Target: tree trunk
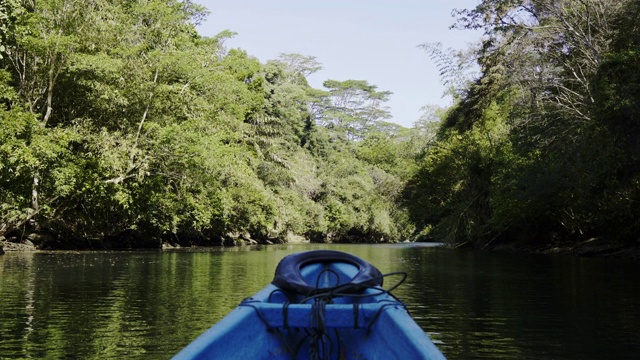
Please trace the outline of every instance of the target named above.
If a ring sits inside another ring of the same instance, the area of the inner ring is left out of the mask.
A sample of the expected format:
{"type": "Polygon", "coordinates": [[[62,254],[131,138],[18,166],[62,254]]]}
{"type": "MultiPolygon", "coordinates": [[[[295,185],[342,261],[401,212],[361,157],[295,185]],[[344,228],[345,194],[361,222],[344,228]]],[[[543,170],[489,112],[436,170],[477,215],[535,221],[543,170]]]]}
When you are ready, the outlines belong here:
{"type": "MultiPolygon", "coordinates": [[[[31,203],[32,214],[34,215],[38,213],[40,209],[39,206],[39,193],[38,195],[40,176],[39,171],[36,171],[33,176],[31,203]]],[[[33,220],[33,217],[29,216],[26,221],[33,220]]]]}

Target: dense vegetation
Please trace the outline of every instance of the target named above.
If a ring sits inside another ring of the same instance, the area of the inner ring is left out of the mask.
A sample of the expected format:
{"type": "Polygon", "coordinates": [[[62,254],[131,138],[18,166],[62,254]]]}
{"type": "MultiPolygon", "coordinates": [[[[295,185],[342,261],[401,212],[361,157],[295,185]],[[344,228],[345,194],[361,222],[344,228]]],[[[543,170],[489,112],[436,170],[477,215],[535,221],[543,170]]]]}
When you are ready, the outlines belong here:
{"type": "Polygon", "coordinates": [[[251,238],[260,241],[288,241],[300,235],[314,241],[395,241],[425,237],[478,247],[517,243],[528,246],[572,244],[597,238],[615,246],[637,245],[640,234],[640,5],[636,0],[484,0],[474,9],[458,10],[456,27],[485,30],[481,44],[451,55],[436,44],[422,45],[438,64],[456,102],[450,109],[431,108],[412,130],[387,122],[390,116],[385,104],[391,94],[363,80],[326,80],[323,90],[310,87],[305,78],[322,68],[316,58],[289,53],[263,64],[242,50],[225,48],[223,41],[234,34],[226,31],[213,38],[201,37],[194,28],[206,15],[206,10],[189,0],[97,0],[87,3],[71,0],[5,0],[0,6],[0,236],[18,238],[30,233],[45,234],[49,246],[138,246],[137,239],[186,244],[217,244],[251,238]]]}
{"type": "Polygon", "coordinates": [[[327,80],[322,90],[310,88],[305,77],[321,68],[315,58],[290,53],[263,64],[240,49],[227,50],[222,43],[234,34],[226,31],[213,38],[201,37],[194,28],[206,15],[205,9],[191,1],[165,0],[97,0],[88,3],[74,0],[21,1],[9,0],[1,3],[0,74],[0,237],[19,239],[29,236],[40,246],[62,247],[147,246],[158,246],[161,242],[191,244],[216,244],[241,241],[285,241],[301,236],[317,241],[398,241],[409,237],[413,230],[406,211],[397,206],[419,136],[386,121],[390,116],[385,104],[390,94],[363,80],[327,80]]]}
{"type": "MultiPolygon", "coordinates": [[[[419,170],[408,186],[412,219],[434,236],[457,244],[466,243],[479,247],[518,243],[523,246],[550,246],[581,243],[596,239],[613,247],[638,246],[640,236],[640,85],[640,1],[631,0],[483,0],[475,9],[458,11],[458,27],[484,30],[486,36],[472,58],[479,66],[480,75],[467,87],[453,89],[460,101],[446,115],[433,146],[420,160],[419,170]]],[[[436,46],[425,46],[442,67],[444,79],[455,85],[466,65],[464,54],[449,58],[436,46]]]]}

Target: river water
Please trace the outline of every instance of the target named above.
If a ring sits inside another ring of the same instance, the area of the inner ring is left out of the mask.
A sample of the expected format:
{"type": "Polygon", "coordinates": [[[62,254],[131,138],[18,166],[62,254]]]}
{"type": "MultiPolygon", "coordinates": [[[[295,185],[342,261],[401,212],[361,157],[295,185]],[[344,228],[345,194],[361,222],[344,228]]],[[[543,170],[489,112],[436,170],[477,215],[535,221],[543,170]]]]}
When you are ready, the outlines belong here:
{"type": "Polygon", "coordinates": [[[169,358],[201,333],[228,313],[244,298],[253,294],[270,282],[278,261],[288,254],[309,249],[328,248],[350,252],[371,262],[383,272],[406,271],[409,279],[393,293],[406,303],[412,315],[449,359],[636,359],[640,354],[640,263],[617,260],[464,251],[420,245],[315,245],[306,244],[222,249],[188,249],[169,251],[31,253],[8,253],[0,257],[0,358],[153,359],[169,358]]]}

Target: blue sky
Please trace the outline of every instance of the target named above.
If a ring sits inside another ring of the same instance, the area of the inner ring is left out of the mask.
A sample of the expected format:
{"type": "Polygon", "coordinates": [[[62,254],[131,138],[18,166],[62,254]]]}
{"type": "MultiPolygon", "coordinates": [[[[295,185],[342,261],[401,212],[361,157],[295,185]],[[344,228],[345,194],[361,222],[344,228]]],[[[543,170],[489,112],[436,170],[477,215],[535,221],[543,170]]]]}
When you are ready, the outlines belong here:
{"type": "Polygon", "coordinates": [[[449,30],[449,26],[455,21],[450,12],[455,8],[473,8],[479,0],[281,0],[196,0],[212,13],[198,29],[203,36],[212,36],[226,29],[239,33],[225,44],[230,48],[242,48],[263,62],[277,58],[280,53],[297,53],[315,57],[325,68],[308,78],[313,87],[322,88],[322,82],[327,79],[344,80],[352,79],[365,80],[377,86],[380,91],[386,90],[394,92],[388,104],[393,117],[391,121],[409,127],[421,116],[420,107],[431,104],[448,105],[450,100],[442,97],[444,89],[441,84],[438,71],[426,52],[416,46],[425,43],[441,42],[446,47],[462,49],[478,39],[479,35],[469,31],[449,30]]]}

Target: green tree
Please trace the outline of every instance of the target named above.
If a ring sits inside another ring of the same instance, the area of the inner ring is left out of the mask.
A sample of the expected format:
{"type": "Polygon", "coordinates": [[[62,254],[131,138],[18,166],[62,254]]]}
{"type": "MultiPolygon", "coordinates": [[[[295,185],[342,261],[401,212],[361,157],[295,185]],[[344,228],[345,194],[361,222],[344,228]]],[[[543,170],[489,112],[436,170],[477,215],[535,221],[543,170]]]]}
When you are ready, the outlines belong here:
{"type": "MultiPolygon", "coordinates": [[[[473,9],[459,11],[458,27],[484,29],[486,36],[476,55],[481,72],[479,79],[462,92],[458,102],[447,114],[432,145],[426,148],[417,172],[407,188],[412,218],[418,226],[454,243],[467,243],[481,247],[517,240],[530,245],[569,242],[601,237],[614,241],[636,237],[637,222],[627,215],[636,200],[634,160],[632,146],[621,147],[616,144],[631,144],[628,134],[633,134],[635,83],[633,73],[634,35],[637,28],[630,24],[637,19],[637,9],[631,2],[602,0],[576,1],[514,1],[486,0],[473,9]],[[626,79],[624,87],[618,79],[619,75],[626,79]],[[607,229],[614,223],[616,230],[607,229]]],[[[443,69],[455,76],[456,66],[443,69]]]]}
{"type": "Polygon", "coordinates": [[[388,91],[376,91],[377,87],[363,80],[348,80],[344,81],[328,80],[322,84],[329,91],[317,94],[319,98],[315,103],[321,110],[316,115],[316,122],[322,126],[331,129],[335,137],[344,140],[360,140],[378,122],[392,117],[384,104],[392,93],[388,91]]]}

